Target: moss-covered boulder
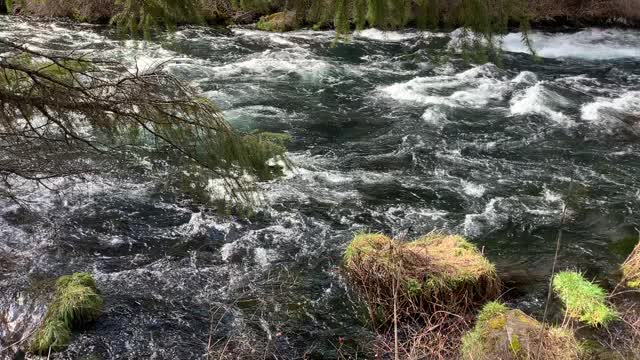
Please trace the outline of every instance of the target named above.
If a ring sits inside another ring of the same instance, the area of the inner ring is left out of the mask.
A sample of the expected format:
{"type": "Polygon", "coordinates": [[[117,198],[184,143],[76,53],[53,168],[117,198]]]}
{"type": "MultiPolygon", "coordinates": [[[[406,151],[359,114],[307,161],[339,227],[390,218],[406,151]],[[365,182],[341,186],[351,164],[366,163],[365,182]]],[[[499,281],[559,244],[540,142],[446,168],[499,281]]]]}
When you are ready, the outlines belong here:
{"type": "Polygon", "coordinates": [[[628,258],[623,264],[621,268],[623,275],[623,282],[627,287],[632,288],[640,289],[640,243],[638,243],[628,258]]]}
{"type": "Polygon", "coordinates": [[[259,30],[277,32],[283,32],[295,30],[300,27],[300,20],[294,11],[284,11],[261,17],[256,26],[259,30]]]}
{"type": "Polygon", "coordinates": [[[567,316],[585,323],[592,326],[605,326],[614,320],[618,318],[618,313],[607,303],[607,293],[599,286],[585,279],[583,275],[578,272],[570,271],[563,271],[554,275],[552,283],[555,292],[565,305],[567,316]]]}
{"type": "Polygon", "coordinates": [[[490,302],[484,306],[478,315],[475,327],[462,338],[461,357],[465,360],[493,360],[497,359],[506,360],[536,359],[541,360],[566,360],[579,359],[581,354],[580,347],[573,333],[568,330],[551,327],[545,327],[540,323],[519,310],[513,310],[498,302],[490,302]]]}
{"type": "Polygon", "coordinates": [[[498,296],[500,289],[500,283],[493,265],[470,243],[460,236],[454,235],[432,234],[410,242],[397,241],[381,234],[357,234],[344,252],[344,267],[350,280],[367,303],[371,317],[377,325],[388,323],[393,319],[394,297],[399,317],[428,316],[439,310],[443,310],[456,313],[465,313],[498,296]]]}
{"type": "Polygon", "coordinates": [[[72,275],[61,276],[56,282],[56,288],[53,299],[41,325],[35,333],[30,344],[30,351],[36,354],[47,354],[50,348],[53,352],[62,350],[68,345],[71,334],[71,330],[79,328],[86,324],[97,320],[102,310],[103,300],[99,293],[92,275],[88,273],[76,273],[72,275]]]}

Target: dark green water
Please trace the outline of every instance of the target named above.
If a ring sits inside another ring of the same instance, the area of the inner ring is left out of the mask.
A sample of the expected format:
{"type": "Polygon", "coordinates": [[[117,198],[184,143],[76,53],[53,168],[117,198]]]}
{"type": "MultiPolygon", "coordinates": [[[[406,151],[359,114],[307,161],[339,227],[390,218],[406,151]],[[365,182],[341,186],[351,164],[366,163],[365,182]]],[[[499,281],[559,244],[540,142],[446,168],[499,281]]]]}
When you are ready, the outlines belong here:
{"type": "Polygon", "coordinates": [[[357,317],[358,308],[352,301],[339,270],[341,253],[355,232],[366,230],[410,238],[437,229],[466,235],[496,263],[509,291],[504,295],[509,304],[538,315],[542,309],[562,206],[566,201],[568,212],[559,268],[579,269],[608,288],[616,284],[616,269],[633,246],[640,215],[640,32],[591,29],[572,34],[534,34],[543,61],[535,62],[523,51],[516,34],[506,37],[504,67],[464,65],[456,56],[448,57],[451,35],[435,34],[364,32],[349,42],[333,45],[333,33],[305,31],[274,35],[239,28],[228,34],[206,29],[187,29],[154,42],[118,41],[104,29],[1,18],[0,35],[42,50],[82,49],[104,59],[119,60],[141,68],[164,62],[173,73],[193,83],[220,106],[228,120],[238,129],[286,132],[294,137],[288,153],[295,166],[284,178],[260,185],[263,204],[250,220],[219,216],[160,190],[163,176],[116,174],[92,177],[55,195],[41,188],[23,190],[36,217],[3,202],[0,212],[0,349],[28,332],[43,314],[43,303],[32,292],[36,280],[81,270],[93,272],[106,300],[105,314],[95,326],[75,336],[69,349],[56,358],[78,358],[93,354],[104,359],[196,359],[205,354],[211,331],[215,350],[227,352],[233,358],[261,358],[265,352],[283,359],[310,357],[335,359],[339,337],[350,351],[365,348],[372,335],[357,317]]]}

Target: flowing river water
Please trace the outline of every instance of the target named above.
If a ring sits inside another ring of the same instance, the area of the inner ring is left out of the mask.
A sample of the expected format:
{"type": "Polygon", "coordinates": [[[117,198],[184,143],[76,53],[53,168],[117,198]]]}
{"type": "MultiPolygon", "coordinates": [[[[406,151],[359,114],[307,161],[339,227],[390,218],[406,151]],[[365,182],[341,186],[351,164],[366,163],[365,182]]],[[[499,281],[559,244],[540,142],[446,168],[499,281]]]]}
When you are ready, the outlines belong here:
{"type": "Polygon", "coordinates": [[[409,239],[436,229],[465,235],[495,263],[507,286],[507,303],[538,316],[542,312],[563,204],[567,204],[566,224],[558,268],[579,269],[609,289],[616,284],[618,267],[635,243],[640,215],[640,31],[589,29],[571,33],[531,34],[541,60],[530,57],[516,33],[505,37],[503,65],[467,65],[451,52],[459,39],[457,33],[445,34],[367,30],[342,43],[335,43],[335,33],[306,31],[276,34],[235,27],[230,32],[193,27],[148,42],[118,39],[111,30],[92,26],[30,21],[4,17],[0,19],[0,37],[20,41],[37,50],[73,50],[143,69],[160,63],[177,76],[192,83],[221,108],[227,120],[242,131],[286,132],[293,137],[287,152],[294,166],[283,178],[260,184],[262,200],[249,219],[219,215],[161,191],[162,176],[94,175],[66,187],[60,194],[36,187],[21,194],[30,211],[0,199],[0,348],[9,359],[18,347],[5,348],[35,329],[46,308],[37,286],[49,278],[77,271],[92,271],[105,299],[104,314],[95,325],[74,335],[69,349],[53,358],[132,359],[194,359],[203,357],[208,345],[235,358],[259,358],[272,353],[279,359],[336,358],[338,348],[362,353],[373,336],[360,317],[361,308],[354,303],[338,267],[344,249],[356,231],[374,231],[409,239]]]}

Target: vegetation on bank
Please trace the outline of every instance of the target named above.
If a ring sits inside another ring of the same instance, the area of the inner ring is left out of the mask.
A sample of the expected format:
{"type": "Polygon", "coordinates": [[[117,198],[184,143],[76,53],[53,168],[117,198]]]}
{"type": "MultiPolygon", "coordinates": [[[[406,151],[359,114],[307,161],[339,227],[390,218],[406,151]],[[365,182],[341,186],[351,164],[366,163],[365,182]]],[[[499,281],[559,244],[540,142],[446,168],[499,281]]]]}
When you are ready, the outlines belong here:
{"type": "Polygon", "coordinates": [[[583,275],[578,272],[572,271],[565,271],[555,274],[552,283],[554,290],[565,305],[566,312],[566,316],[583,322],[592,326],[606,326],[612,321],[618,318],[617,312],[611,308],[607,302],[607,293],[599,286],[585,279],[583,275]]]}
{"type": "Polygon", "coordinates": [[[50,351],[54,352],[62,350],[67,346],[70,340],[72,330],[79,329],[88,324],[97,320],[102,310],[103,300],[97,288],[93,276],[88,273],[76,273],[60,277],[56,283],[55,293],[42,323],[31,339],[29,350],[33,353],[46,356],[50,351]]]}
{"type": "Polygon", "coordinates": [[[548,328],[536,320],[519,310],[512,310],[498,302],[490,302],[485,305],[477,315],[475,327],[462,338],[461,357],[465,360],[486,360],[501,359],[505,360],[532,359],[550,359],[567,360],[580,359],[581,351],[579,344],[574,335],[570,330],[554,327],[548,328]]]}
{"type": "Polygon", "coordinates": [[[640,243],[638,243],[630,255],[625,262],[621,266],[623,277],[623,282],[627,287],[631,288],[640,289],[640,243]]]}
{"type": "MultiPolygon", "coordinates": [[[[361,233],[356,235],[346,248],[343,257],[343,267],[350,284],[368,309],[370,321],[379,335],[375,347],[377,356],[399,355],[410,359],[429,358],[459,358],[472,360],[493,359],[557,359],[574,360],[611,352],[626,354],[637,349],[640,326],[636,310],[637,299],[629,298],[615,305],[609,302],[617,293],[609,294],[601,287],[585,279],[581,273],[574,271],[560,271],[551,278],[552,289],[565,306],[565,318],[560,326],[538,321],[522,312],[495,301],[500,293],[500,281],[494,266],[471,244],[462,237],[455,235],[431,234],[413,241],[401,241],[376,233],[361,233]],[[570,320],[580,321],[611,337],[606,348],[599,346],[587,346],[584,339],[579,341],[574,330],[577,323],[570,320]],[[474,318],[476,323],[472,329],[469,320],[474,318]]],[[[640,244],[624,265],[635,264],[640,244]]]]}
{"type": "Polygon", "coordinates": [[[589,1],[557,0],[455,0],[451,1],[435,0],[212,0],[173,0],[151,1],[127,0],[5,0],[7,8],[14,13],[50,17],[66,17],[86,22],[112,22],[138,32],[156,26],[174,26],[178,23],[189,23],[244,24],[257,22],[260,17],[282,12],[292,12],[295,16],[296,27],[305,26],[327,27],[334,26],[341,32],[368,27],[389,28],[401,28],[407,26],[426,28],[464,26],[488,35],[487,30],[503,29],[505,20],[515,25],[529,19],[539,23],[572,23],[577,26],[596,23],[603,24],[640,25],[640,5],[637,0],[599,0],[589,1]]]}
{"type": "Polygon", "coordinates": [[[410,242],[401,242],[380,234],[357,234],[347,248],[344,255],[344,267],[351,281],[366,302],[371,319],[376,326],[382,327],[392,322],[396,318],[409,319],[425,315],[429,316],[438,311],[446,311],[454,313],[465,313],[484,303],[497,297],[500,291],[500,284],[494,267],[475,247],[459,235],[431,234],[410,242]]]}

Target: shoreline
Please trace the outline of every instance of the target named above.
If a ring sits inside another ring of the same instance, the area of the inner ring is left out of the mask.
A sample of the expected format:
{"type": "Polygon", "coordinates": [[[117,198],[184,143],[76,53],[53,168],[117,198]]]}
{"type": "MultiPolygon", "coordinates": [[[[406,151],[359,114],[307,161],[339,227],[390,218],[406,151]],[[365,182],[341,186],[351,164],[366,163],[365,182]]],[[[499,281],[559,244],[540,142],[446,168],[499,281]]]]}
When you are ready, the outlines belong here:
{"type": "MultiPolygon", "coordinates": [[[[636,30],[640,31],[640,22],[632,22],[609,19],[546,19],[548,20],[531,21],[531,30],[547,33],[573,33],[590,28],[607,29],[630,30],[636,30]]],[[[209,23],[209,22],[201,24],[189,22],[178,23],[178,26],[199,26],[219,30],[225,32],[230,31],[234,27],[256,27],[257,30],[276,33],[283,33],[301,30],[324,31],[336,30],[333,26],[328,26],[320,28],[314,28],[313,24],[304,24],[297,28],[292,30],[282,31],[270,31],[258,29],[256,26],[258,22],[209,23]]],[[[24,19],[30,21],[35,21],[47,23],[52,22],[61,22],[67,24],[111,28],[115,29],[116,25],[110,24],[110,20],[104,21],[81,21],[68,17],[25,15],[0,13],[0,16],[5,16],[24,19]]],[[[380,29],[378,30],[391,32],[420,31],[439,33],[450,33],[461,26],[455,26],[450,28],[444,27],[440,27],[436,29],[422,30],[417,28],[413,22],[404,27],[395,29],[380,29]]],[[[515,33],[520,32],[520,28],[516,26],[510,26],[508,33],[502,34],[515,33]]],[[[358,30],[352,29],[352,33],[358,30]]]]}

